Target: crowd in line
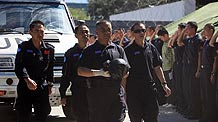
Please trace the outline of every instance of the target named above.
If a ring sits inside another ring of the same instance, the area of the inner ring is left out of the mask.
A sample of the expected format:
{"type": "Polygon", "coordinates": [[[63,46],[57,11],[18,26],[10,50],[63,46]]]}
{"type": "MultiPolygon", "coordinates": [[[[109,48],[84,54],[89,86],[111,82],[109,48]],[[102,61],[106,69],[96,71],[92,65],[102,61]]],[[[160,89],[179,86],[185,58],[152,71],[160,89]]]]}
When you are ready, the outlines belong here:
{"type": "MultiPolygon", "coordinates": [[[[179,23],[176,31],[170,36],[168,32],[163,26],[159,25],[156,27],[148,26],[145,33],[146,41],[153,44],[161,55],[163,59],[162,67],[167,82],[173,93],[168,98],[164,98],[162,94],[161,89],[158,85],[159,83],[158,78],[154,78],[157,84],[157,89],[159,90],[158,97],[159,104],[162,105],[166,103],[171,104],[176,106],[176,110],[180,113],[186,118],[191,119],[199,119],[199,122],[218,122],[218,82],[217,84],[218,78],[217,77],[218,63],[217,59],[218,53],[218,46],[216,40],[217,40],[218,32],[215,32],[215,27],[210,23],[206,24],[202,30],[197,34],[198,27],[197,22],[190,21],[186,23],[179,23]]],[[[125,33],[122,29],[117,29],[114,34],[115,39],[114,42],[122,46],[126,46],[126,38],[133,40],[129,32],[125,33]]]]}
{"type": "MultiPolygon", "coordinates": [[[[113,31],[111,22],[105,20],[101,20],[96,23],[96,35],[91,34],[88,26],[84,23],[80,23],[75,29],[75,35],[78,41],[73,47],[67,50],[64,56],[64,61],[59,91],[61,96],[61,102],[62,106],[67,106],[67,100],[72,100],[73,106],[73,114],[77,122],[123,122],[127,111],[131,122],[158,122],[159,105],[175,105],[177,111],[189,119],[199,119],[199,122],[218,122],[218,86],[217,79],[218,63],[217,59],[218,53],[218,45],[216,41],[218,36],[218,31],[215,33],[215,28],[211,23],[206,24],[201,32],[197,34],[198,27],[196,22],[191,21],[179,24],[178,28],[174,34],[170,35],[164,26],[158,25],[157,27],[147,26],[143,23],[135,22],[126,33],[124,29],[120,28],[113,31]],[[105,68],[105,62],[111,62],[115,60],[118,64],[127,66],[130,71],[123,73],[122,69],[115,71],[122,77],[114,78],[111,71],[105,68]],[[66,91],[71,83],[72,98],[67,97],[66,91]]],[[[29,41],[24,42],[18,45],[18,49],[15,61],[15,72],[19,80],[17,89],[18,95],[16,102],[16,108],[18,115],[18,122],[31,122],[32,105],[34,108],[36,122],[47,122],[47,117],[51,110],[49,103],[49,95],[51,91],[53,79],[53,67],[55,59],[54,54],[55,50],[53,46],[43,42],[44,32],[44,23],[38,20],[31,22],[29,31],[32,37],[29,41]]]]}
{"type": "MultiPolygon", "coordinates": [[[[164,97],[165,93],[157,76],[153,73],[152,73],[154,80],[156,83],[157,93],[157,97],[159,105],[170,104],[175,105],[177,111],[189,119],[198,119],[202,122],[213,122],[217,121],[217,102],[218,104],[217,95],[217,59],[217,53],[218,47],[216,41],[217,36],[218,32],[215,33],[215,27],[210,23],[206,24],[202,31],[199,33],[197,33],[198,27],[196,22],[191,21],[186,23],[180,23],[177,30],[170,36],[168,32],[162,25],[157,25],[156,27],[148,26],[143,30],[132,31],[131,28],[125,32],[124,28],[119,28],[113,31],[112,38],[112,42],[123,47],[124,49],[133,43],[134,43],[135,39],[134,33],[144,33],[145,41],[154,45],[162,57],[162,62],[161,66],[163,70],[164,75],[167,82],[172,91],[172,95],[168,98],[164,97]]],[[[137,59],[134,60],[137,62],[137,59]]]]}
{"type": "MultiPolygon", "coordinates": [[[[201,122],[214,122],[218,121],[217,115],[218,97],[217,73],[218,65],[217,67],[218,46],[216,41],[218,34],[218,32],[215,32],[215,27],[210,23],[206,24],[201,32],[197,33],[198,27],[197,23],[192,21],[185,23],[179,23],[176,31],[171,36],[163,25],[158,25],[155,27],[151,26],[147,26],[142,23],[136,23],[125,32],[124,28],[119,28],[113,31],[111,38],[112,42],[124,48],[130,67],[130,73],[128,78],[126,79],[125,86],[127,98],[126,100],[128,108],[128,113],[132,122],[137,122],[142,120],[152,122],[157,120],[158,109],[155,109],[154,104],[150,108],[145,106],[149,104],[146,101],[152,102],[152,95],[148,95],[149,91],[143,90],[148,88],[142,83],[145,81],[153,81],[156,83],[155,88],[157,93],[155,97],[157,100],[159,105],[172,105],[176,106],[176,110],[188,119],[197,119],[201,122]],[[152,51],[152,63],[148,61],[150,58],[146,57],[145,54],[139,58],[130,55],[131,51],[136,55],[138,47],[140,45],[145,52],[147,43],[155,47],[157,52],[152,51]],[[163,73],[164,81],[155,70],[155,66],[160,66],[163,73]],[[166,88],[162,87],[165,82],[171,90],[172,94],[166,93],[166,88]],[[161,62],[154,65],[159,59],[154,56],[159,56],[160,54],[161,62]],[[142,63],[143,61],[151,63],[153,66],[142,63]],[[143,40],[138,43],[138,40],[143,40]],[[143,42],[143,45],[139,44],[143,42]],[[151,66],[151,69],[147,68],[151,66]]],[[[98,33],[96,36],[96,40],[98,40],[98,33]]]]}

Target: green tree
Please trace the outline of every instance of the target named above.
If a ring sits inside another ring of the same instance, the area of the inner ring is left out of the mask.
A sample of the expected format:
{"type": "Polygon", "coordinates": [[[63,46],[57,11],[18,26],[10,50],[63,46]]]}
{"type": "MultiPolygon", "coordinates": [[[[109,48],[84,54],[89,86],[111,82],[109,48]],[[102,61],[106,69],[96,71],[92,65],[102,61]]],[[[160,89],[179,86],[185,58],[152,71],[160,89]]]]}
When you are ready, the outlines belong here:
{"type": "Polygon", "coordinates": [[[111,1],[107,0],[89,0],[88,11],[89,15],[93,18],[91,19],[108,19],[110,14],[118,13],[120,12],[126,0],[109,0],[111,1]]]}
{"type": "Polygon", "coordinates": [[[70,11],[73,16],[74,19],[77,20],[90,20],[90,16],[88,16],[86,11],[84,9],[78,8],[69,8],[70,11]]]}
{"type": "Polygon", "coordinates": [[[88,13],[91,17],[91,19],[108,19],[110,15],[134,10],[146,7],[150,5],[158,5],[170,2],[181,1],[179,0],[89,0],[88,11],[88,13]]]}

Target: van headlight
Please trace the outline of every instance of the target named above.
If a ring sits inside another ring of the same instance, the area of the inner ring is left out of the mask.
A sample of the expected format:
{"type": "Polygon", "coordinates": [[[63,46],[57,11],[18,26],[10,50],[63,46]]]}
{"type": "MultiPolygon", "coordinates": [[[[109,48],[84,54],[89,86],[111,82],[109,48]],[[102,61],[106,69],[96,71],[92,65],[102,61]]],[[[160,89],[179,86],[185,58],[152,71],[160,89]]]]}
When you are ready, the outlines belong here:
{"type": "Polygon", "coordinates": [[[9,57],[0,57],[0,70],[6,70],[13,69],[14,66],[13,59],[9,57]]]}

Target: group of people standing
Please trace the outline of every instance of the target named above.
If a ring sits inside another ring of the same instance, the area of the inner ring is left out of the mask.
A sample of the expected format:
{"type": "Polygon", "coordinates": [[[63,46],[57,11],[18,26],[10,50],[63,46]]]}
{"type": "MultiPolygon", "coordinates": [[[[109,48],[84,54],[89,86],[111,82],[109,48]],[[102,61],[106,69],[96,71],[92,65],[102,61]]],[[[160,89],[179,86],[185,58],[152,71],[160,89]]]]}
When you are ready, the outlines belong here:
{"type": "MultiPolygon", "coordinates": [[[[75,35],[78,40],[76,44],[65,53],[63,69],[62,71],[63,75],[60,84],[60,88],[61,102],[64,107],[67,103],[66,89],[71,85],[73,108],[73,113],[77,122],[124,122],[127,108],[131,122],[140,122],[143,120],[146,122],[158,122],[159,105],[166,103],[174,104],[179,112],[183,114],[190,119],[200,118],[200,122],[217,122],[217,116],[218,95],[217,90],[217,60],[218,46],[215,44],[218,33],[213,34],[215,30],[212,24],[206,24],[200,37],[196,34],[198,26],[195,22],[182,23],[178,25],[178,30],[170,37],[168,31],[162,26],[157,26],[156,29],[150,26],[146,27],[145,24],[138,22],[133,24],[128,32],[129,36],[124,38],[124,31],[120,29],[122,42],[114,42],[110,39],[115,38],[112,33],[112,23],[106,20],[101,20],[96,23],[96,33],[97,37],[93,44],[89,43],[90,37],[90,31],[88,27],[84,22],[75,28],[75,35]],[[120,58],[126,61],[130,71],[120,79],[113,79],[110,72],[105,69],[105,62],[120,58]],[[162,89],[162,99],[158,94],[162,89]]],[[[48,96],[51,92],[53,72],[54,54],[54,49],[51,45],[43,43],[44,29],[44,24],[40,21],[33,21],[30,25],[30,33],[33,37],[29,41],[21,43],[18,47],[18,51],[16,56],[15,71],[19,79],[18,90],[18,96],[16,105],[16,109],[18,113],[18,122],[30,122],[31,110],[33,104],[35,111],[36,120],[40,122],[46,122],[47,115],[51,112],[48,96]],[[26,101],[27,96],[30,100],[26,101]]]]}
{"type": "Polygon", "coordinates": [[[127,108],[131,122],[138,122],[142,120],[152,122],[158,122],[158,115],[159,111],[158,102],[156,98],[156,92],[155,83],[153,77],[154,72],[159,79],[167,97],[171,94],[171,90],[168,87],[161,67],[162,61],[160,54],[154,46],[145,40],[146,26],[142,23],[135,23],[131,28],[131,32],[134,40],[126,46],[117,44],[111,41],[112,35],[112,26],[111,22],[105,20],[101,20],[96,23],[96,30],[97,38],[96,42],[86,47],[85,44],[88,40],[89,32],[87,25],[83,24],[78,25],[75,30],[76,36],[78,39],[78,45],[84,44],[81,46],[75,46],[67,51],[65,57],[65,61],[63,71],[63,79],[60,86],[61,100],[62,104],[66,104],[65,93],[70,81],[72,82],[71,90],[75,107],[74,112],[77,122],[100,122],[104,121],[109,122],[120,122],[124,121],[127,108]],[[109,60],[113,60],[118,58],[122,58],[127,62],[130,69],[128,74],[120,80],[113,79],[108,71],[104,70],[104,63],[109,60]]]}
{"type": "Polygon", "coordinates": [[[180,23],[175,33],[170,37],[166,29],[161,26],[157,26],[156,29],[153,28],[154,35],[157,35],[157,38],[152,38],[156,36],[151,36],[150,42],[153,43],[162,55],[163,61],[163,66],[164,74],[170,87],[172,91],[172,95],[166,100],[167,103],[175,105],[177,111],[184,115],[185,118],[192,119],[199,119],[199,122],[218,122],[217,113],[218,107],[217,94],[218,96],[217,88],[217,68],[218,70],[217,64],[218,48],[216,40],[217,38],[218,32],[215,33],[215,27],[210,23],[206,24],[200,34],[197,33],[198,27],[197,22],[190,21],[186,23],[180,23]]]}
{"type": "Polygon", "coordinates": [[[198,27],[196,22],[192,22],[187,22],[185,28],[181,28],[179,27],[177,32],[175,33],[173,41],[177,42],[176,45],[172,45],[174,48],[176,58],[175,59],[174,72],[175,70],[174,77],[174,83],[176,96],[178,99],[176,100],[177,102],[178,111],[185,115],[188,119],[199,119],[200,122],[218,122],[217,113],[218,115],[217,108],[218,104],[217,97],[217,66],[217,57],[218,51],[217,53],[218,48],[216,43],[217,33],[215,35],[215,27],[210,23],[205,25],[200,35],[197,34],[198,27]]]}

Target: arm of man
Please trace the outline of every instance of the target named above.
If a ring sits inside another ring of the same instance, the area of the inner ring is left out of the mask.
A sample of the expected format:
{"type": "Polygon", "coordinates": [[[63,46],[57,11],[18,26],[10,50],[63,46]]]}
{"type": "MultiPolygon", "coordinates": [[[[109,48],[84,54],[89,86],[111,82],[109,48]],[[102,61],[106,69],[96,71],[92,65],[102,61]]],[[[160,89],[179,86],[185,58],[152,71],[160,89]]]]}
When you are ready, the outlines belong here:
{"type": "Polygon", "coordinates": [[[92,69],[84,67],[78,67],[78,68],[77,72],[79,76],[88,77],[93,77],[97,76],[110,77],[110,75],[108,71],[104,71],[103,69],[98,70],[94,69],[92,69]]]}
{"type": "Polygon", "coordinates": [[[124,38],[126,35],[125,30],[122,28],[120,28],[119,31],[120,40],[119,45],[123,47],[124,46],[123,42],[124,44],[124,38]]]}
{"type": "Polygon", "coordinates": [[[159,79],[164,90],[166,94],[165,96],[167,97],[171,94],[171,90],[170,89],[167,85],[167,83],[164,76],[162,68],[159,66],[158,66],[154,67],[154,69],[155,73],[159,79]]]}
{"type": "Polygon", "coordinates": [[[201,61],[202,57],[202,51],[203,50],[199,49],[198,54],[198,61],[197,70],[195,74],[195,77],[198,78],[200,77],[201,64],[202,60],[201,61]]]}
{"type": "Polygon", "coordinates": [[[18,48],[15,61],[15,71],[16,75],[20,81],[19,81],[20,83],[22,78],[23,79],[22,81],[24,80],[26,82],[27,86],[29,89],[30,90],[36,90],[37,86],[36,82],[34,81],[30,78],[29,77],[28,73],[24,65],[24,59],[26,59],[24,55],[25,50],[25,46],[24,46],[26,43],[22,44],[20,44],[19,43],[18,48]]]}
{"type": "Polygon", "coordinates": [[[213,47],[214,47],[214,43],[215,43],[218,36],[218,30],[211,39],[209,43],[210,46],[213,47]]]}
{"type": "Polygon", "coordinates": [[[183,29],[181,33],[178,37],[177,42],[178,46],[184,46],[184,42],[183,41],[185,38],[185,33],[187,29],[185,29],[187,28],[183,29]]]}
{"type": "Polygon", "coordinates": [[[30,90],[36,90],[37,89],[37,85],[36,82],[28,77],[23,79],[25,80],[25,81],[27,85],[27,86],[29,89],[30,90]]]}
{"type": "Polygon", "coordinates": [[[46,73],[46,79],[48,86],[49,91],[49,95],[52,94],[52,90],[54,79],[53,80],[54,76],[54,70],[53,72],[54,68],[54,63],[55,59],[54,54],[55,51],[53,46],[47,43],[46,45],[48,46],[49,53],[50,57],[48,67],[46,71],[47,75],[46,73]]]}
{"type": "Polygon", "coordinates": [[[215,74],[217,71],[216,72],[217,62],[216,64],[217,60],[217,56],[215,56],[214,59],[213,66],[210,78],[211,83],[214,84],[215,84],[215,74]]]}
{"type": "Polygon", "coordinates": [[[176,41],[177,41],[179,34],[178,29],[170,38],[170,39],[168,43],[168,47],[171,47],[172,48],[175,42],[176,41]]]}
{"type": "Polygon", "coordinates": [[[151,40],[152,42],[160,29],[160,25],[159,25],[155,28],[155,32],[150,36],[150,38],[149,42],[151,43],[151,40]]]}
{"type": "Polygon", "coordinates": [[[63,76],[62,74],[59,90],[61,98],[61,102],[62,106],[65,106],[66,104],[67,99],[66,97],[66,93],[68,86],[69,88],[70,82],[70,76],[73,75],[72,72],[74,70],[71,70],[75,67],[72,67],[72,62],[70,61],[69,60],[67,56],[67,53],[65,53],[65,60],[63,65],[62,72],[63,76]]]}

